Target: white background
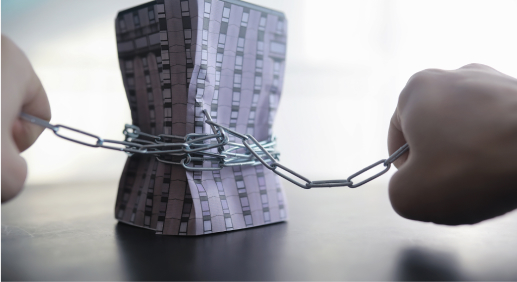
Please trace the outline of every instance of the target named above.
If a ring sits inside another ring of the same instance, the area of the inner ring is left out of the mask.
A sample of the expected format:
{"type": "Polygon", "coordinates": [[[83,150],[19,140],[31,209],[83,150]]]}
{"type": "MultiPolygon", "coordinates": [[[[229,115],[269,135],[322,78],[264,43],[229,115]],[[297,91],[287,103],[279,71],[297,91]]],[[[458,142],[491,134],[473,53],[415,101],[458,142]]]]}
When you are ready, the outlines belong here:
{"type": "MultiPolygon", "coordinates": [[[[274,130],[279,140],[283,163],[315,180],[325,178],[344,178],[365,166],[387,156],[386,137],[390,118],[395,108],[399,92],[413,73],[428,68],[454,69],[473,62],[486,64],[512,76],[517,77],[517,1],[426,1],[255,0],[251,2],[285,12],[289,22],[288,54],[285,84],[274,130]]],[[[50,99],[54,123],[61,123],[88,131],[106,138],[122,139],[122,126],[131,121],[118,64],[114,26],[114,19],[118,11],[143,3],[139,0],[100,0],[80,1],[58,0],[3,0],[2,5],[2,33],[8,35],[26,52],[42,82],[50,99]]],[[[126,157],[124,153],[84,147],[57,138],[50,132],[45,132],[34,146],[23,154],[29,165],[28,184],[64,183],[107,180],[116,181],[120,176],[126,157]]],[[[388,181],[389,175],[376,181],[388,181]]]]}

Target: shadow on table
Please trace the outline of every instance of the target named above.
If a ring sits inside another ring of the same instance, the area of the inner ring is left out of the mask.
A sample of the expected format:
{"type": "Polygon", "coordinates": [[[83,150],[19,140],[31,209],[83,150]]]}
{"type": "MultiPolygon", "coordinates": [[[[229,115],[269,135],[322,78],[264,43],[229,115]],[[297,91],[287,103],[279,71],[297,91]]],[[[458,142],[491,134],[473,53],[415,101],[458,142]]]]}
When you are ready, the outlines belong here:
{"type": "Polygon", "coordinates": [[[155,235],[153,231],[120,223],[118,223],[115,228],[118,250],[124,271],[128,280],[274,280],[277,272],[280,258],[274,255],[278,249],[283,247],[287,228],[287,223],[281,223],[238,231],[192,237],[155,235]]]}
{"type": "Polygon", "coordinates": [[[395,280],[404,281],[449,281],[468,280],[462,272],[454,256],[448,253],[432,251],[421,248],[414,247],[402,250],[395,269],[395,280]]]}

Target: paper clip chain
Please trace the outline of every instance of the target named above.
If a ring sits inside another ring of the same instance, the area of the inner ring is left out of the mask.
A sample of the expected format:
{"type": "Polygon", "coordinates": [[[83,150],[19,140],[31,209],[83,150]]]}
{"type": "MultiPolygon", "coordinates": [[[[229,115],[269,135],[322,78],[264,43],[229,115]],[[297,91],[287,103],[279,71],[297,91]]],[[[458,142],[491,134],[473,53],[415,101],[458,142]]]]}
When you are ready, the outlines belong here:
{"type": "Polygon", "coordinates": [[[97,147],[125,152],[130,155],[136,154],[153,155],[158,161],[169,164],[182,166],[189,171],[213,171],[232,166],[257,165],[261,164],[283,178],[304,189],[328,187],[344,187],[355,188],[365,184],[381,176],[391,168],[391,164],[402,155],[409,150],[409,144],[404,145],[386,159],[380,160],[351,175],[346,179],[334,180],[312,181],[278,162],[280,153],[276,149],[276,138],[271,138],[265,141],[257,141],[252,135],[238,133],[213,121],[207,111],[203,110],[205,121],[211,128],[213,134],[201,134],[193,133],[182,136],[162,134],[156,135],[141,132],[139,127],[126,124],[123,133],[125,137],[124,141],[105,139],[90,133],[63,125],[53,125],[44,120],[24,113],[20,113],[20,118],[53,131],[59,137],[80,144],[92,147],[97,147]],[[358,176],[382,164],[385,168],[382,171],[358,183],[351,181],[358,176]],[[192,163],[205,161],[217,162],[220,166],[216,167],[188,166],[192,163]],[[62,134],[65,129],[84,138],[90,138],[91,142],[62,134]],[[241,144],[229,141],[230,135],[241,140],[241,144]],[[293,179],[293,175],[300,180],[293,179]],[[298,181],[303,180],[305,184],[298,181]]]}

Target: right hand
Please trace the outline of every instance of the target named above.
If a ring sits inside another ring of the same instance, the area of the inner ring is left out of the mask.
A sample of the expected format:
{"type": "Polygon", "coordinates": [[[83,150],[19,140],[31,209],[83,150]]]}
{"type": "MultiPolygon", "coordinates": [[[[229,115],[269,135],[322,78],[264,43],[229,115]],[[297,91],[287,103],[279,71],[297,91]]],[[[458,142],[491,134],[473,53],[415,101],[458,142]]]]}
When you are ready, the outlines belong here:
{"type": "Polygon", "coordinates": [[[398,105],[391,122],[388,138],[388,145],[390,154],[407,142],[411,150],[393,163],[399,168],[390,181],[389,194],[392,205],[396,212],[406,218],[443,224],[471,224],[503,214],[517,208],[517,80],[485,65],[472,64],[452,71],[432,69],[419,72],[412,76],[400,95],[398,105]]]}

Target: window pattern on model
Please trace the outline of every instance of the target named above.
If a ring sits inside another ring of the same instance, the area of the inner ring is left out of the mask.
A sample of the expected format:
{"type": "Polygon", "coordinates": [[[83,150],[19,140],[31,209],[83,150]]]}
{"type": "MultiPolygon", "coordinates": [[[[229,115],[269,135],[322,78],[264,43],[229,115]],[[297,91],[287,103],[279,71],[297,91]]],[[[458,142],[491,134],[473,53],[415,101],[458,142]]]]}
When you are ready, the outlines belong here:
{"type": "MultiPolygon", "coordinates": [[[[245,40],[246,38],[247,24],[249,17],[249,9],[244,8],[242,14],[237,42],[237,46],[236,51],[234,68],[233,87],[232,102],[230,118],[229,128],[236,131],[237,122],[239,114],[239,110],[241,97],[242,75],[242,70],[244,51],[245,40]]],[[[235,141],[235,137],[231,135],[230,140],[235,141]]]]}
{"type": "MultiPolygon", "coordinates": [[[[209,108],[213,119],[237,131],[249,133],[262,140],[271,134],[271,127],[280,94],[285,55],[285,25],[280,14],[244,2],[212,0],[157,0],[120,13],[116,20],[117,32],[117,42],[122,73],[134,124],[139,126],[146,133],[183,135],[190,132],[201,133],[208,132],[201,113],[202,108],[209,108]]],[[[164,234],[191,235],[237,229],[275,222],[286,218],[286,214],[283,191],[277,178],[262,166],[225,168],[221,171],[207,172],[187,172],[181,167],[168,165],[145,156],[128,158],[117,196],[116,217],[121,221],[149,228],[164,234]]],[[[218,167],[218,162],[203,164],[218,167]]],[[[199,167],[203,162],[189,164],[199,167]]]]}
{"type": "MultiPolygon", "coordinates": [[[[184,109],[186,104],[186,97],[193,68],[193,62],[191,54],[192,33],[191,17],[191,13],[189,5],[189,1],[169,2],[169,6],[175,4],[179,5],[171,8],[181,11],[180,18],[181,28],[183,37],[181,42],[184,47],[185,53],[185,64],[176,61],[173,66],[170,64],[171,60],[170,56],[178,56],[176,49],[170,51],[170,46],[176,46],[177,42],[179,38],[174,38],[174,43],[169,42],[169,38],[166,12],[163,4],[163,0],[156,2],[163,5],[159,9],[159,16],[162,44],[162,56],[167,54],[167,65],[165,65],[169,71],[165,73],[163,77],[164,91],[164,98],[169,97],[173,98],[170,90],[173,86],[176,90],[174,95],[185,95],[181,97],[176,96],[174,105],[178,110],[182,109],[174,116],[182,118],[173,122],[173,126],[176,124],[181,126],[171,129],[172,134],[179,135],[184,135],[186,132],[186,120],[184,116],[186,113],[184,109]],[[174,81],[170,80],[169,86],[166,79],[171,79],[172,74],[176,75],[174,81]],[[176,70],[171,74],[172,67],[176,70]],[[183,77],[179,74],[184,73],[183,77]]],[[[188,233],[190,217],[193,206],[192,198],[189,186],[183,169],[177,166],[173,166],[174,175],[184,175],[178,179],[173,179],[176,184],[175,190],[184,190],[184,196],[183,203],[179,202],[169,194],[169,201],[182,205],[181,211],[181,215],[172,213],[169,221],[174,222],[179,216],[179,223],[176,230],[172,229],[170,232],[178,232],[175,234],[184,235],[188,233]]],[[[162,62],[166,61],[162,57],[162,62]]]]}
{"type": "MultiPolygon", "coordinates": [[[[154,58],[154,53],[159,50],[157,28],[154,11],[154,5],[148,5],[139,9],[121,16],[117,20],[118,26],[117,41],[121,64],[121,69],[125,77],[126,87],[134,124],[152,132],[156,131],[156,116],[154,107],[153,86],[149,69],[148,58],[154,58]],[[136,86],[146,90],[148,95],[141,95],[145,100],[137,101],[136,86]],[[149,115],[148,123],[142,123],[140,115],[149,115]]],[[[155,161],[148,157],[135,157],[128,160],[126,176],[123,182],[124,187],[121,201],[116,214],[117,218],[137,224],[138,208],[143,192],[150,196],[151,202],[146,197],[146,204],[152,205],[152,198],[145,186],[146,180],[149,175],[149,167],[155,161]],[[127,205],[132,206],[131,213],[125,214],[127,205]]],[[[146,221],[150,222],[149,216],[146,221]]],[[[147,211],[151,209],[146,206],[147,211]]],[[[150,216],[149,212],[145,213],[150,216]]]]}
{"type": "MultiPolygon", "coordinates": [[[[219,90],[221,75],[222,65],[224,57],[224,50],[231,8],[231,4],[227,3],[224,3],[219,31],[215,68],[215,83],[213,96],[211,106],[211,116],[213,120],[217,122],[217,116],[219,97],[219,90]]],[[[220,171],[213,171],[212,174],[215,183],[217,187],[225,224],[226,230],[233,230],[233,224],[230,211],[223,184],[220,171]]],[[[218,167],[220,163],[216,162],[212,162],[212,167],[218,167]]],[[[218,149],[214,149],[215,152],[218,149]]]]}

